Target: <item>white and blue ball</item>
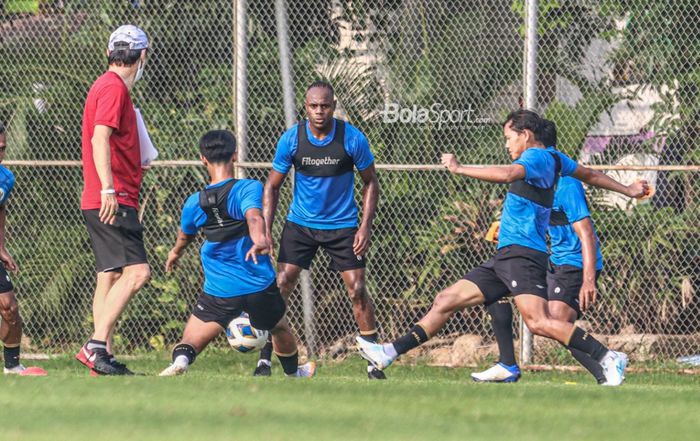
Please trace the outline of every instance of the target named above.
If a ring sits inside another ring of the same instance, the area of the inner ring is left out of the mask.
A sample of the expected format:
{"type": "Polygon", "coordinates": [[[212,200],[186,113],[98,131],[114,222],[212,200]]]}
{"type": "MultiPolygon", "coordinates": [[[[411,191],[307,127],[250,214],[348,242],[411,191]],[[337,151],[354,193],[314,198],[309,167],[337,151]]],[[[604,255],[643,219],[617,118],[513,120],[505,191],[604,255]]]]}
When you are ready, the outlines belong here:
{"type": "Polygon", "coordinates": [[[244,353],[258,351],[263,348],[268,339],[269,332],[265,330],[259,330],[253,327],[250,322],[249,317],[247,313],[243,313],[242,315],[232,320],[229,324],[226,330],[226,336],[229,343],[233,348],[239,352],[244,353]]]}

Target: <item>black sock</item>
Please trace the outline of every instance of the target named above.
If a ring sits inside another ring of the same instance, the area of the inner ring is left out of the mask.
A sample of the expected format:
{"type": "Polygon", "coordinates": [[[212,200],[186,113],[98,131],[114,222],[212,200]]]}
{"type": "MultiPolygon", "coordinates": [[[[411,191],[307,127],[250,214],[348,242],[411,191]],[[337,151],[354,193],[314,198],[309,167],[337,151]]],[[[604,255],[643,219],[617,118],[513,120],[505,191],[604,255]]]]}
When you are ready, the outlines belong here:
{"type": "Polygon", "coordinates": [[[5,368],[10,369],[15,367],[20,364],[20,346],[13,347],[9,347],[5,346],[3,351],[4,353],[4,358],[5,368]]]}
{"type": "Polygon", "coordinates": [[[420,325],[415,324],[408,333],[400,337],[393,342],[393,345],[398,354],[403,354],[416,347],[426,342],[429,338],[425,330],[420,325]]]}
{"type": "Polygon", "coordinates": [[[197,356],[196,351],[193,346],[183,343],[179,343],[173,350],[172,354],[172,358],[173,362],[175,361],[178,356],[185,356],[188,360],[188,364],[193,364],[197,356]]]}
{"type": "Polygon", "coordinates": [[[567,348],[572,349],[576,349],[588,355],[596,361],[600,362],[608,351],[609,350],[587,332],[577,327],[575,327],[567,348]]]}
{"type": "Polygon", "coordinates": [[[492,326],[496,339],[499,351],[499,362],[509,366],[517,364],[514,352],[513,334],[512,331],[513,313],[510,301],[504,299],[487,306],[487,310],[492,318],[492,326]]]}
{"type": "Polygon", "coordinates": [[[271,362],[273,347],[271,334],[270,334],[266,343],[263,347],[260,352],[259,360],[266,360],[267,362],[271,362]]]}
{"type": "Polygon", "coordinates": [[[276,354],[283,368],[284,373],[288,375],[292,375],[296,373],[298,368],[298,352],[293,353],[295,354],[289,355],[284,355],[276,354]]]}
{"type": "Polygon", "coordinates": [[[598,362],[583,352],[577,349],[569,348],[569,350],[573,357],[585,368],[594,376],[599,384],[606,382],[606,379],[604,374],[603,369],[599,362],[598,362]]]}

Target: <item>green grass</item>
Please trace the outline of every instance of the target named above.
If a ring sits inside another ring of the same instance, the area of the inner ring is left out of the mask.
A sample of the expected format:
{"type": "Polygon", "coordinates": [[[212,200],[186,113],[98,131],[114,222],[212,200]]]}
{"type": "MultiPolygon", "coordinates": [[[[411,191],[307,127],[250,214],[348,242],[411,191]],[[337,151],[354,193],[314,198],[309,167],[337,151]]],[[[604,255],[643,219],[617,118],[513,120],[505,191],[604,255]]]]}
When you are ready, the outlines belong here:
{"type": "Polygon", "coordinates": [[[469,370],[397,365],[387,370],[387,382],[368,382],[363,362],[356,357],[341,363],[331,362],[320,364],[317,377],[311,380],[282,378],[281,368],[275,364],[272,378],[251,378],[256,357],[211,351],[199,358],[188,374],[175,378],[158,378],[153,376],[168,364],[167,354],[151,355],[129,362],[130,367],[150,376],[123,378],[89,378],[86,369],[68,357],[24,364],[40,365],[50,372],[49,378],[0,377],[0,440],[23,440],[230,440],[482,440],[514,439],[523,440],[655,440],[696,439],[700,429],[700,378],[666,373],[629,374],[626,384],[618,389],[596,386],[591,378],[583,373],[527,372],[518,384],[475,384],[468,380],[469,370]]]}

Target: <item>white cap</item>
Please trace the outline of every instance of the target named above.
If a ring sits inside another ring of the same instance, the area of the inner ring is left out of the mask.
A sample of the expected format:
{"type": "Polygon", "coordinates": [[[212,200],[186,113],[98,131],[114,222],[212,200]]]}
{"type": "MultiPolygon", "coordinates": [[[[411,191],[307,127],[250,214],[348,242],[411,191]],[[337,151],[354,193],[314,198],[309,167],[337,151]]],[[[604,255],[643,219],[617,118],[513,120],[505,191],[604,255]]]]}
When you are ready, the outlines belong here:
{"type": "Polygon", "coordinates": [[[139,50],[148,48],[149,46],[148,38],[145,32],[139,28],[133,25],[122,25],[113,32],[109,38],[108,47],[108,51],[115,51],[115,43],[127,43],[130,50],[139,50]]]}

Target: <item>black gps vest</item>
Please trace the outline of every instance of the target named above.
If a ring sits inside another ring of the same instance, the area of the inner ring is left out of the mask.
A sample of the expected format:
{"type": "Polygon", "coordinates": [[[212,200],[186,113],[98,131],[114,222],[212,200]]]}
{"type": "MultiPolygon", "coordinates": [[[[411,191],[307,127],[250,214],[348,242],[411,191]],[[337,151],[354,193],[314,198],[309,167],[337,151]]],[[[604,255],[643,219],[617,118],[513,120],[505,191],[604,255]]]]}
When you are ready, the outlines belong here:
{"type": "Polygon", "coordinates": [[[565,226],[570,224],[569,220],[567,216],[564,211],[556,210],[551,210],[550,217],[549,226],[565,226]]]}
{"type": "Polygon", "coordinates": [[[547,152],[551,154],[555,162],[555,173],[553,183],[548,189],[537,187],[528,183],[523,179],[511,183],[508,192],[515,194],[531,201],[546,208],[551,208],[553,203],[554,195],[560,174],[561,168],[561,161],[557,153],[547,152]]]}
{"type": "Polygon", "coordinates": [[[353,171],[353,160],[347,153],[344,146],[345,130],[345,122],[336,119],[336,127],[334,136],[331,142],[327,145],[323,147],[319,147],[312,145],[308,138],[306,128],[306,120],[298,123],[297,146],[296,152],[293,158],[293,163],[296,171],[307,176],[323,177],[336,176],[353,171]]]}
{"type": "Polygon", "coordinates": [[[228,197],[231,190],[237,181],[236,179],[232,179],[222,186],[201,190],[199,196],[199,205],[205,213],[207,217],[206,223],[203,227],[203,232],[207,240],[211,242],[223,242],[240,238],[249,235],[248,227],[246,221],[233,219],[228,212],[228,197]]]}

